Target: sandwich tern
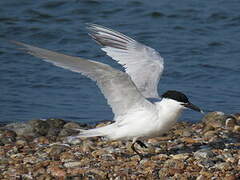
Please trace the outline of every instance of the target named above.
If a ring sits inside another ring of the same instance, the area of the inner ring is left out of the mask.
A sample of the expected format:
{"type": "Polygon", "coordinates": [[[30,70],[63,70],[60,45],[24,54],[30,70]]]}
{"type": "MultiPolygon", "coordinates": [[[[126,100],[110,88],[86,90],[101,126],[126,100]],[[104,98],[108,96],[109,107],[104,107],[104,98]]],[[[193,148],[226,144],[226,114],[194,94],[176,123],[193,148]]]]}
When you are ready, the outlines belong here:
{"type": "Polygon", "coordinates": [[[202,113],[200,108],[192,104],[182,92],[171,90],[167,91],[160,97],[157,91],[158,83],[164,68],[164,63],[163,59],[157,51],[121,33],[99,25],[93,24],[87,24],[87,28],[91,37],[102,46],[102,50],[106,52],[106,54],[119,63],[125,68],[125,72],[116,69],[106,64],[78,57],[74,57],[34,46],[20,42],[12,41],[15,44],[19,46],[28,53],[55,65],[81,74],[96,82],[111,108],[114,114],[114,123],[106,126],[87,130],[79,129],[80,133],[73,138],[102,136],[112,140],[132,140],[131,149],[141,157],[141,155],[135,148],[135,142],[143,147],[147,147],[143,142],[138,139],[143,138],[148,138],[160,136],[168,131],[178,119],[183,109],[191,109],[202,113]],[[153,98],[158,100],[154,102],[149,101],[153,98]]]}

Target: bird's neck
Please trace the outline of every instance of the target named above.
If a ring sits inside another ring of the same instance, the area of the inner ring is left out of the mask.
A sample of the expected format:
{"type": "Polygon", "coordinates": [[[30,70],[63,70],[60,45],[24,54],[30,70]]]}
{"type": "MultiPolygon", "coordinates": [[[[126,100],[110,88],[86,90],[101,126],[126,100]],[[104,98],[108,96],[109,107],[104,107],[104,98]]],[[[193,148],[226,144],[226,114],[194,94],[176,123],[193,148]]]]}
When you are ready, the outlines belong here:
{"type": "Polygon", "coordinates": [[[160,119],[161,117],[165,117],[164,120],[169,121],[177,121],[177,120],[180,116],[182,112],[183,109],[180,104],[173,100],[169,99],[163,99],[159,102],[157,102],[155,103],[159,113],[159,114],[160,119]]]}

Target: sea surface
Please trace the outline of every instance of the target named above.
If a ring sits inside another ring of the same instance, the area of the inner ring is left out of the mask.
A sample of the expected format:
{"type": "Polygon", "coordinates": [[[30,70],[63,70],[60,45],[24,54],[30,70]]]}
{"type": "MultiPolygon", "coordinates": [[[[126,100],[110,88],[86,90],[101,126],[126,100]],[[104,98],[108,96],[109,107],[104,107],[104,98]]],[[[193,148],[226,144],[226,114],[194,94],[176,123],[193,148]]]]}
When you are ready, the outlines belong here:
{"type": "MultiPolygon", "coordinates": [[[[58,118],[80,122],[94,123],[103,120],[112,120],[113,114],[105,99],[94,82],[79,74],[62,69],[49,64],[16,49],[14,45],[10,44],[7,40],[17,40],[37,46],[72,55],[107,63],[116,68],[121,69],[120,65],[113,61],[102,52],[99,46],[89,37],[85,28],[85,23],[96,23],[119,31],[159,51],[165,60],[165,69],[159,85],[159,93],[161,94],[167,90],[178,90],[184,92],[192,102],[206,111],[222,111],[226,113],[233,113],[240,112],[240,0],[217,0],[213,1],[207,0],[153,0],[149,1],[143,0],[123,0],[119,1],[111,0],[41,0],[37,1],[21,0],[0,0],[0,123],[26,121],[31,119],[58,118]]],[[[201,120],[202,114],[186,110],[180,120],[196,122],[201,120]]]]}

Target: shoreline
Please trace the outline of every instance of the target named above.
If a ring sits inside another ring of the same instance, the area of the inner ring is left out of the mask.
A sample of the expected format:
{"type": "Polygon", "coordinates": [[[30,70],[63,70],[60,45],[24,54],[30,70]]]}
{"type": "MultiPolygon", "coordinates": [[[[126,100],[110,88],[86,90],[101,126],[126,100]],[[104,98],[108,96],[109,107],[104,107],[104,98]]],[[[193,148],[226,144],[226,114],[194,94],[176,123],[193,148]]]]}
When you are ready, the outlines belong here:
{"type": "MultiPolygon", "coordinates": [[[[240,114],[228,115],[218,112],[214,112],[206,114],[200,123],[194,123],[179,122],[165,135],[161,137],[148,139],[144,141],[148,147],[147,149],[136,146],[139,151],[145,156],[141,161],[138,156],[133,153],[130,147],[131,141],[107,141],[100,137],[88,138],[83,138],[70,140],[66,137],[78,134],[73,128],[92,128],[93,126],[66,121],[60,119],[32,120],[22,123],[11,123],[0,127],[0,179],[37,179],[41,180],[50,179],[134,179],[193,179],[201,180],[214,178],[219,179],[236,180],[240,178],[240,114]]],[[[95,125],[102,126],[111,122],[106,122],[95,125]]]]}

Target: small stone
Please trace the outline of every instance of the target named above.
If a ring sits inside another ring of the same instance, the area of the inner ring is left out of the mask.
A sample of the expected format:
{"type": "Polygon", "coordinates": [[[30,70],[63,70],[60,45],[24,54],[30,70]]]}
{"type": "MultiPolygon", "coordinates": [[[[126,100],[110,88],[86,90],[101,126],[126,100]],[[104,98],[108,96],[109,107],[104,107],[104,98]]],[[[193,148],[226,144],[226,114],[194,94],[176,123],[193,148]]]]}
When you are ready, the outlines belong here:
{"type": "Polygon", "coordinates": [[[214,156],[214,154],[211,150],[207,149],[202,149],[200,150],[199,150],[194,153],[194,157],[197,159],[206,158],[210,158],[214,156]]]}
{"type": "Polygon", "coordinates": [[[232,157],[230,157],[226,159],[226,162],[235,163],[236,161],[236,159],[232,157]]]}
{"type": "Polygon", "coordinates": [[[117,159],[111,154],[103,154],[102,156],[101,154],[101,159],[108,161],[111,161],[117,159]]]}
{"type": "Polygon", "coordinates": [[[59,119],[49,118],[51,119],[47,119],[46,121],[49,125],[52,129],[53,128],[62,129],[64,125],[66,122],[64,120],[60,119],[59,119]]]}
{"type": "MultiPolygon", "coordinates": [[[[80,129],[82,126],[81,127],[79,123],[76,123],[76,122],[68,122],[68,123],[66,123],[63,127],[63,128],[65,128],[65,129],[80,129]]],[[[84,126],[84,125],[83,126],[84,126]]]]}
{"type": "Polygon", "coordinates": [[[10,144],[16,141],[15,137],[5,137],[1,138],[1,143],[7,145],[5,144],[10,144]]]}
{"type": "Polygon", "coordinates": [[[34,142],[38,144],[49,144],[49,140],[45,137],[43,136],[39,137],[38,137],[33,140],[33,142],[34,142]]]}
{"type": "Polygon", "coordinates": [[[1,157],[0,160],[0,164],[8,164],[8,160],[9,162],[8,158],[4,157],[1,157]]]}
{"type": "Polygon", "coordinates": [[[46,121],[42,120],[32,120],[28,121],[28,125],[29,124],[32,126],[33,130],[36,134],[40,136],[44,136],[48,133],[49,127],[48,123],[46,121]]]}
{"type": "Polygon", "coordinates": [[[59,132],[58,136],[64,136],[62,137],[68,136],[72,136],[80,134],[79,133],[79,131],[72,129],[68,129],[64,128],[59,132]]]}
{"type": "Polygon", "coordinates": [[[184,137],[180,139],[182,141],[186,143],[191,144],[198,143],[199,141],[199,140],[188,137],[184,137]]]}
{"type": "Polygon", "coordinates": [[[46,174],[42,174],[44,175],[40,175],[38,178],[38,180],[52,180],[53,179],[50,175],[46,174]]]}
{"type": "Polygon", "coordinates": [[[77,161],[73,162],[68,162],[64,163],[64,165],[63,166],[67,168],[71,168],[81,166],[82,165],[81,161],[77,161]]]}
{"type": "Polygon", "coordinates": [[[28,144],[27,141],[23,140],[24,139],[20,139],[16,141],[16,145],[22,147],[27,145],[28,144]]]}
{"type": "Polygon", "coordinates": [[[239,125],[235,125],[233,129],[234,132],[236,132],[240,133],[240,126],[239,125]]]}
{"type": "Polygon", "coordinates": [[[201,175],[197,177],[196,180],[205,180],[207,178],[205,176],[201,175]]]}
{"type": "Polygon", "coordinates": [[[236,180],[240,177],[238,177],[232,174],[227,174],[224,178],[224,180],[236,180]]]}
{"type": "Polygon", "coordinates": [[[79,130],[77,129],[82,129],[80,128],[85,127],[87,126],[85,124],[81,124],[81,125],[78,123],[73,122],[69,122],[64,125],[62,130],[60,131],[59,136],[73,136],[79,134],[79,130]]]}
{"type": "Polygon", "coordinates": [[[156,166],[157,168],[157,163],[151,160],[147,159],[144,159],[140,161],[140,163],[144,168],[145,170],[146,168],[150,169],[150,171],[154,169],[156,166]]]}
{"type": "MultiPolygon", "coordinates": [[[[126,146],[129,141],[106,141],[101,138],[78,138],[78,144],[72,145],[68,145],[65,141],[66,137],[60,137],[59,135],[65,136],[68,132],[63,132],[61,128],[53,127],[49,129],[55,129],[54,134],[58,131],[58,136],[40,136],[36,137],[16,136],[16,142],[7,144],[0,147],[0,179],[14,179],[14,178],[47,180],[58,179],[71,179],[75,180],[80,179],[163,179],[175,180],[194,179],[200,180],[209,179],[220,179],[235,180],[239,179],[240,173],[240,155],[238,149],[240,144],[238,140],[239,133],[234,131],[234,127],[240,125],[238,122],[231,128],[225,128],[225,120],[222,127],[217,129],[212,127],[212,130],[204,131],[204,126],[201,122],[197,124],[177,123],[167,135],[159,138],[151,138],[148,142],[146,150],[136,145],[136,149],[145,156],[142,160],[126,146]],[[149,153],[148,150],[151,144],[154,144],[154,153],[149,153]],[[207,138],[206,133],[209,133],[207,138]]],[[[73,123],[64,123],[63,129],[70,129],[73,127],[81,128],[83,126],[73,123]]],[[[4,126],[0,130],[0,137],[2,137],[4,126]]]]}
{"type": "Polygon", "coordinates": [[[229,117],[231,118],[226,119],[225,126],[228,128],[233,128],[236,124],[236,119],[234,118],[229,117]]]}
{"type": "Polygon", "coordinates": [[[232,169],[230,164],[225,162],[221,163],[219,163],[214,166],[214,167],[223,171],[231,170],[232,169]]]}
{"type": "Polygon", "coordinates": [[[214,166],[215,164],[212,160],[208,159],[200,159],[202,160],[198,161],[197,165],[204,168],[209,168],[214,166]]]}
{"type": "Polygon", "coordinates": [[[204,130],[206,131],[211,130],[217,128],[219,128],[223,126],[227,116],[222,112],[211,112],[209,113],[204,116],[202,121],[203,121],[205,125],[204,130]]]}
{"type": "Polygon", "coordinates": [[[235,113],[233,116],[235,117],[237,121],[240,121],[240,113],[235,113]]]}
{"type": "Polygon", "coordinates": [[[107,153],[109,152],[104,149],[98,149],[100,150],[96,150],[92,152],[92,156],[97,157],[102,156],[100,155],[109,154],[107,153]]]}
{"type": "Polygon", "coordinates": [[[206,131],[204,134],[205,137],[210,137],[215,136],[217,132],[213,130],[209,130],[211,131],[206,131]]]}
{"type": "Polygon", "coordinates": [[[151,157],[152,160],[161,160],[165,161],[170,158],[169,157],[167,154],[158,154],[151,157]]]}
{"type": "Polygon", "coordinates": [[[164,164],[164,167],[167,168],[179,169],[183,169],[184,167],[185,166],[183,161],[178,159],[171,159],[167,160],[164,164]]]}
{"type": "Polygon", "coordinates": [[[58,136],[61,130],[61,128],[50,127],[48,131],[47,137],[51,137],[58,136]]]}
{"type": "MultiPolygon", "coordinates": [[[[38,167],[40,168],[36,168],[33,172],[33,175],[34,177],[44,175],[42,174],[46,174],[46,169],[42,167],[38,167]]],[[[38,177],[38,179],[39,179],[39,178],[38,177]]]]}
{"type": "Polygon", "coordinates": [[[7,125],[4,127],[13,131],[18,135],[16,136],[31,136],[35,137],[36,135],[36,134],[33,129],[33,128],[30,124],[26,123],[11,123],[7,125]]]}
{"type": "Polygon", "coordinates": [[[27,180],[32,180],[33,179],[32,175],[28,174],[22,174],[21,177],[22,179],[27,180]]]}
{"type": "Polygon", "coordinates": [[[60,158],[60,154],[68,149],[68,147],[64,145],[54,145],[50,147],[47,151],[48,152],[50,157],[54,159],[59,159],[60,158]]]}
{"type": "Polygon", "coordinates": [[[88,170],[85,174],[87,177],[94,177],[94,179],[106,179],[107,177],[107,173],[101,170],[97,169],[92,169],[88,170]]]}
{"type": "Polygon", "coordinates": [[[0,130],[3,132],[0,132],[0,138],[7,137],[13,137],[13,138],[17,137],[17,135],[14,131],[5,129],[6,130],[0,130]]]}
{"type": "Polygon", "coordinates": [[[107,122],[103,122],[96,125],[97,128],[101,127],[112,124],[112,121],[105,121],[107,122]]]}
{"type": "Polygon", "coordinates": [[[75,155],[73,153],[69,152],[63,152],[62,154],[61,152],[60,158],[61,162],[69,162],[77,160],[75,159],[75,155]]]}
{"type": "Polygon", "coordinates": [[[184,130],[182,136],[189,137],[192,135],[192,134],[193,133],[188,130],[184,130]]]}
{"type": "Polygon", "coordinates": [[[214,176],[214,174],[213,173],[202,170],[201,172],[200,170],[200,175],[207,177],[205,178],[208,179],[212,179],[210,178],[214,176]]]}
{"type": "Polygon", "coordinates": [[[178,173],[175,173],[173,177],[171,178],[178,180],[184,180],[189,179],[184,175],[186,174],[180,173],[182,174],[178,173]]]}
{"type": "Polygon", "coordinates": [[[158,175],[159,173],[159,179],[167,179],[170,175],[169,169],[168,168],[164,168],[164,167],[160,169],[158,175]]]}
{"type": "Polygon", "coordinates": [[[82,145],[81,148],[82,152],[90,152],[94,150],[95,148],[93,146],[93,142],[88,140],[84,140],[86,141],[82,141],[82,145]]]}
{"type": "Polygon", "coordinates": [[[28,157],[24,157],[23,162],[25,164],[29,163],[32,164],[36,163],[38,161],[36,157],[32,156],[26,156],[28,157]]]}
{"type": "Polygon", "coordinates": [[[1,139],[4,135],[5,129],[0,129],[0,137],[1,139]]]}
{"type": "Polygon", "coordinates": [[[172,159],[183,159],[184,160],[188,158],[189,156],[189,154],[187,153],[182,154],[172,155],[172,159]]]}
{"type": "Polygon", "coordinates": [[[67,171],[68,176],[71,175],[69,176],[76,177],[80,177],[75,180],[84,179],[80,176],[86,173],[85,172],[87,171],[87,167],[86,169],[82,168],[68,168],[67,171]]]}
{"type": "Polygon", "coordinates": [[[70,137],[66,137],[64,141],[66,143],[73,145],[81,144],[82,142],[82,138],[77,138],[73,136],[68,136],[70,137]]]}
{"type": "Polygon", "coordinates": [[[148,139],[147,143],[150,144],[155,145],[159,144],[159,140],[155,138],[152,138],[148,139]]]}
{"type": "Polygon", "coordinates": [[[57,177],[65,177],[66,176],[66,172],[62,169],[56,166],[51,166],[47,168],[47,172],[51,174],[52,176],[57,177]]]}

